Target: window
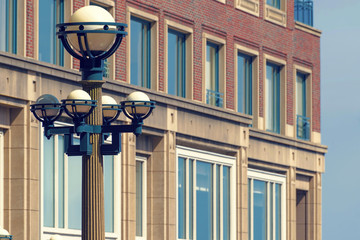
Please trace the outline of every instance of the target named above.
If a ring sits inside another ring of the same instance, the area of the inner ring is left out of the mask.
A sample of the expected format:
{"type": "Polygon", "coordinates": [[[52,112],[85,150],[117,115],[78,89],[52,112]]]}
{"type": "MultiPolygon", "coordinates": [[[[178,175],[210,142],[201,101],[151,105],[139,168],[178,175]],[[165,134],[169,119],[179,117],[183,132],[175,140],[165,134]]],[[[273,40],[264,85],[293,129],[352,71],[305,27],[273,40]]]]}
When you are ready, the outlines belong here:
{"type": "Polygon", "coordinates": [[[280,133],[280,76],[280,71],[281,67],[277,65],[270,63],[266,63],[266,81],[265,85],[266,103],[266,130],[276,133],[280,133]]]}
{"type": "Polygon", "coordinates": [[[64,22],[64,0],[39,0],[39,25],[38,29],[39,33],[39,60],[46,62],[63,66],[64,64],[64,50],[61,41],[57,38],[56,33],[56,24],[64,22]]]}
{"type": "Polygon", "coordinates": [[[295,0],[294,7],[294,15],[295,21],[297,21],[301,22],[310,26],[313,26],[313,1],[311,0],[295,0]]]}
{"type": "Polygon", "coordinates": [[[308,192],[304,190],[301,190],[297,189],[296,192],[297,196],[296,201],[296,239],[299,240],[307,240],[308,238],[308,192]]]}
{"type": "Polygon", "coordinates": [[[0,26],[1,30],[0,35],[0,50],[10,52],[16,54],[17,52],[17,0],[0,0],[0,26]]]}
{"type": "MultiPolygon", "coordinates": [[[[81,236],[81,226],[82,170],[82,156],[68,156],[64,153],[65,143],[64,135],[56,135],[48,139],[43,136],[42,165],[42,218],[43,234],[50,236],[54,234],[74,234],[74,236],[81,236]]],[[[105,230],[107,236],[118,237],[118,231],[116,224],[119,213],[117,212],[119,208],[117,203],[115,202],[116,188],[119,184],[115,172],[119,171],[115,160],[118,156],[104,156],[103,160],[104,174],[104,195],[105,217],[105,230]]],[[[75,139],[75,144],[79,144],[79,139],[75,139]]]]}
{"type": "Polygon", "coordinates": [[[131,57],[130,55],[131,63],[130,69],[131,75],[131,84],[148,88],[151,88],[151,65],[150,61],[151,49],[150,43],[151,45],[151,23],[142,19],[132,16],[131,17],[131,28],[130,32],[131,36],[130,44],[131,48],[131,57]]]}
{"type": "Polygon", "coordinates": [[[286,179],[284,175],[275,174],[254,170],[249,170],[248,175],[248,202],[249,240],[285,240],[286,226],[286,179]]]}
{"type": "Polygon", "coordinates": [[[246,55],[242,53],[238,53],[237,65],[237,74],[238,78],[237,93],[238,94],[237,99],[237,106],[238,112],[244,113],[247,114],[252,115],[252,78],[253,80],[252,71],[252,62],[253,60],[251,56],[246,55]]]}
{"type": "Polygon", "coordinates": [[[233,166],[235,159],[227,156],[209,153],[188,148],[178,147],[177,150],[177,207],[177,235],[178,239],[193,239],[193,238],[205,240],[216,239],[234,239],[235,227],[235,215],[230,213],[235,210],[236,197],[233,193],[235,192],[234,186],[235,174],[235,170],[233,166]]]}
{"type": "Polygon", "coordinates": [[[269,5],[275,8],[280,9],[281,9],[281,0],[268,0],[266,1],[267,5],[269,5]]]}
{"type": "Polygon", "coordinates": [[[211,42],[207,42],[206,45],[206,56],[205,77],[206,81],[205,85],[206,91],[206,103],[215,106],[219,107],[223,107],[223,93],[220,92],[220,88],[219,57],[220,46],[211,42]]]}
{"type": "Polygon", "coordinates": [[[147,171],[146,166],[146,159],[137,156],[136,159],[136,238],[137,240],[141,240],[146,239],[146,235],[147,231],[146,224],[147,223],[146,218],[147,209],[146,206],[147,205],[146,198],[147,200],[146,193],[147,190],[146,185],[146,175],[147,171]]]}
{"type": "Polygon", "coordinates": [[[174,95],[186,98],[186,62],[185,64],[186,56],[186,35],[171,29],[168,29],[168,50],[167,54],[168,62],[168,93],[174,95]]]}
{"type": "Polygon", "coordinates": [[[307,85],[306,83],[307,75],[300,72],[297,72],[296,79],[296,114],[297,128],[296,133],[297,131],[297,138],[305,140],[309,140],[310,130],[310,119],[307,115],[307,105],[306,101],[307,95],[307,85]]]}

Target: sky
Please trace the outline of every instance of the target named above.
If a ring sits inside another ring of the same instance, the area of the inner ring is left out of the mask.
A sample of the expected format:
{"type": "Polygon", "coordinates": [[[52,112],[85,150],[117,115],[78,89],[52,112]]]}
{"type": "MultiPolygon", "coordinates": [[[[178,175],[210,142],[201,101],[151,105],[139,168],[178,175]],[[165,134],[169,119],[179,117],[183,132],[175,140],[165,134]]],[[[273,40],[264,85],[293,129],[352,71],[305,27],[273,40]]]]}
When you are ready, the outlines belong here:
{"type": "Polygon", "coordinates": [[[328,145],[328,152],[325,157],[325,172],[322,179],[322,240],[333,240],[343,239],[360,240],[360,157],[358,153],[360,148],[360,79],[359,75],[360,63],[360,0],[314,0],[314,27],[322,31],[321,42],[321,118],[322,145],[328,145]]]}

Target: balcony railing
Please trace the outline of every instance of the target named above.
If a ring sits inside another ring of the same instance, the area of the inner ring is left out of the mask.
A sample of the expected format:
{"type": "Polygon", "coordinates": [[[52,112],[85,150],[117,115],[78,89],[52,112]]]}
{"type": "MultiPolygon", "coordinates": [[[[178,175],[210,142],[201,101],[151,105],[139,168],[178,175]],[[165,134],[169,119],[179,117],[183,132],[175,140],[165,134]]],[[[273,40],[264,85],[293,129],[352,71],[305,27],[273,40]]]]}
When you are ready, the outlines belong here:
{"type": "Polygon", "coordinates": [[[310,118],[305,116],[297,115],[297,138],[300,139],[305,140],[309,140],[310,138],[310,118]]]}
{"type": "Polygon", "coordinates": [[[206,103],[211,105],[219,107],[223,107],[223,96],[224,94],[219,92],[208,89],[207,88],[206,99],[206,103]]]}
{"type": "Polygon", "coordinates": [[[295,20],[301,22],[310,26],[313,26],[313,1],[311,0],[295,0],[294,10],[295,20]]]}

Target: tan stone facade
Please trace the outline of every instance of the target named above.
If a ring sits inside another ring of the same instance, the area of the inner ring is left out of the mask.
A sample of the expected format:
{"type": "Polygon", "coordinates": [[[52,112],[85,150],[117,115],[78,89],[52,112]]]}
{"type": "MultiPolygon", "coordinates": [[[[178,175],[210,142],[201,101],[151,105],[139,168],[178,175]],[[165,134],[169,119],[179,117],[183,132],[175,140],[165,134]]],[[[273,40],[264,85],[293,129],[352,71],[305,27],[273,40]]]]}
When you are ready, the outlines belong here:
{"type": "MultiPolygon", "coordinates": [[[[135,163],[136,155],[144,157],[147,165],[146,178],[146,240],[177,239],[177,145],[232,157],[234,157],[233,165],[236,170],[234,200],[235,209],[230,209],[233,216],[235,229],[230,230],[237,240],[249,239],[248,232],[249,201],[248,194],[248,169],[255,169],[284,176],[286,189],[285,217],[286,221],[284,228],[286,239],[298,239],[302,233],[307,235],[306,239],[321,240],[321,175],[324,171],[324,155],[328,149],[324,146],[313,142],[301,140],[249,127],[253,117],[232,111],[142,88],[117,81],[106,79],[103,92],[112,96],[118,101],[122,100],[131,92],[138,90],[146,92],[152,100],[157,102],[156,108],[150,117],[146,120],[142,135],[136,138],[133,134],[123,134],[122,141],[120,186],[116,186],[120,192],[120,211],[118,231],[113,239],[136,239],[136,185],[135,163]],[[306,198],[301,197],[305,192],[306,198]]],[[[29,107],[41,94],[50,93],[63,100],[72,89],[79,88],[80,75],[78,71],[72,70],[1,52],[0,57],[0,129],[3,134],[3,157],[0,162],[3,172],[3,182],[0,194],[3,198],[3,207],[0,211],[4,226],[16,239],[49,239],[42,226],[43,216],[41,180],[41,150],[40,124],[29,111],[29,107]]],[[[126,121],[123,116],[120,121],[126,121]]],[[[76,239],[68,237],[63,239],[76,239]]]]}

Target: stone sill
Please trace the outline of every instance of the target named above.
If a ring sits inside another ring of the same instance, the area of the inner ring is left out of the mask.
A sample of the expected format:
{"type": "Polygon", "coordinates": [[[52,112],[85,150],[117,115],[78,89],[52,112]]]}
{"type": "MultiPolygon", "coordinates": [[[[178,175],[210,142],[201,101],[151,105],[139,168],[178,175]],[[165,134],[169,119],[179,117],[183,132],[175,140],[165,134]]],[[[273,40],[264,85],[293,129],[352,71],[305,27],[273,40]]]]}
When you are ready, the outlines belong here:
{"type": "Polygon", "coordinates": [[[295,23],[295,28],[299,30],[303,31],[316,36],[319,37],[321,37],[322,31],[305,24],[297,21],[295,23]]]}

